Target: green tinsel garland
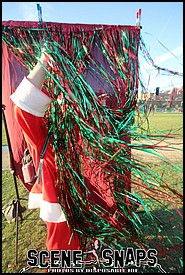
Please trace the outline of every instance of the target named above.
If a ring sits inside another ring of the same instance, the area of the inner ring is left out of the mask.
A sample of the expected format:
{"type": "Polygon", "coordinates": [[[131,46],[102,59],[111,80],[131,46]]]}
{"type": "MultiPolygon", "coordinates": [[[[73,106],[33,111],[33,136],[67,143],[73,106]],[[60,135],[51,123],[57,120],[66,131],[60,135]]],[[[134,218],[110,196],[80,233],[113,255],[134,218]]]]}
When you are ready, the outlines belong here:
{"type": "MultiPolygon", "coordinates": [[[[67,35],[62,28],[55,29],[55,34],[49,29],[24,28],[18,27],[12,29],[4,26],[3,35],[3,40],[23,64],[31,70],[38,60],[32,55],[39,56],[43,46],[53,60],[53,68],[48,68],[44,86],[49,92],[53,100],[45,116],[48,129],[51,135],[58,171],[58,185],[61,191],[60,201],[69,224],[84,237],[88,239],[96,238],[109,247],[122,249],[128,245],[145,248],[150,247],[151,243],[145,236],[145,226],[143,221],[132,207],[134,203],[141,205],[144,211],[144,220],[148,219],[159,234],[160,230],[155,218],[146,202],[164,206],[164,201],[172,201],[181,205],[181,195],[170,189],[160,176],[152,171],[147,165],[131,155],[131,149],[141,150],[151,154],[156,154],[155,149],[160,148],[156,142],[149,146],[147,142],[153,138],[153,134],[143,130],[141,121],[137,125],[136,114],[136,108],[138,88],[138,58],[139,32],[135,32],[128,29],[103,27],[86,33],[82,27],[77,33],[72,27],[67,35]],[[117,211],[117,219],[112,219],[115,212],[111,213],[101,206],[96,204],[90,199],[91,191],[86,184],[85,165],[91,168],[91,163],[101,172],[103,177],[107,179],[107,183],[114,199],[117,211]],[[87,80],[87,73],[94,76],[95,81],[107,92],[103,85],[107,86],[112,99],[117,104],[111,105],[102,105],[95,90],[87,80]],[[141,189],[146,198],[136,193],[134,194],[127,188],[127,184],[141,189]],[[95,50],[104,59],[104,65],[93,55],[95,50]],[[146,141],[137,145],[129,142],[138,138],[146,141]],[[56,101],[62,94],[62,103],[56,101]],[[65,105],[65,113],[60,107],[65,105]],[[21,33],[21,39],[18,38],[21,33]]],[[[166,136],[160,133],[154,137],[157,141],[166,136]]],[[[158,155],[166,163],[170,162],[158,155]]]]}

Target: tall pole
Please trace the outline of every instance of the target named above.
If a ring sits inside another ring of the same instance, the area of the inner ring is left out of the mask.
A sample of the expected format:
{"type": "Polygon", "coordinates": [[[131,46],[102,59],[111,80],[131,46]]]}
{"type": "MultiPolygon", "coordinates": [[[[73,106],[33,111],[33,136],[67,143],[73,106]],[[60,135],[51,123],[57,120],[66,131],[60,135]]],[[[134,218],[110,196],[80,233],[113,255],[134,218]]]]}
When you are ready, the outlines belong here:
{"type": "Polygon", "coordinates": [[[2,111],[4,124],[5,128],[6,136],[8,144],[8,146],[10,157],[11,165],[12,169],[11,169],[12,171],[11,172],[13,175],[15,185],[16,193],[16,198],[19,200],[20,199],[19,196],[17,182],[15,172],[15,168],[13,155],[12,150],[11,144],[8,132],[7,124],[5,114],[5,105],[2,105],[2,111]]]}
{"type": "Polygon", "coordinates": [[[14,180],[15,187],[16,193],[16,203],[15,201],[16,207],[16,265],[18,262],[18,217],[20,214],[21,221],[23,220],[21,211],[19,211],[20,209],[20,199],[19,195],[17,182],[16,177],[15,170],[14,159],[11,144],[8,132],[7,124],[5,114],[5,106],[3,103],[2,108],[2,112],[3,118],[5,129],[8,144],[9,154],[10,154],[11,168],[14,180]]]}
{"type": "Polygon", "coordinates": [[[136,26],[141,27],[141,14],[142,10],[140,9],[139,9],[136,14],[136,26]]]}

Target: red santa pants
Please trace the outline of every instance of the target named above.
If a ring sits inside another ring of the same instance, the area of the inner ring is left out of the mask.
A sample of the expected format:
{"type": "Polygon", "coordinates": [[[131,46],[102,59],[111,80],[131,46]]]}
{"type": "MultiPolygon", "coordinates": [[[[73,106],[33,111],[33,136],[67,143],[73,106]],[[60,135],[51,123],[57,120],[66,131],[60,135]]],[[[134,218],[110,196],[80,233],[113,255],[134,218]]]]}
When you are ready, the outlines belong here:
{"type": "Polygon", "coordinates": [[[47,236],[46,245],[48,251],[53,250],[80,250],[80,241],[78,236],[76,232],[71,233],[71,230],[70,232],[69,227],[66,222],[55,223],[51,222],[46,222],[48,232],[47,236]]]}

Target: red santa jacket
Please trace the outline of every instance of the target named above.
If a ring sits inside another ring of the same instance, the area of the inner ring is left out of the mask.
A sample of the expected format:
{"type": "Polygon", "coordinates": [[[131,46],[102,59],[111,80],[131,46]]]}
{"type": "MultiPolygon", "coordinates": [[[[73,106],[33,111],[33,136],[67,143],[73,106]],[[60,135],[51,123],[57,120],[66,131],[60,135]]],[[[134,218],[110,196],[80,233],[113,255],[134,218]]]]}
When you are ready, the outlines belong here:
{"type": "MultiPolygon", "coordinates": [[[[47,135],[47,130],[44,124],[43,118],[48,105],[51,100],[46,94],[39,90],[25,77],[20,84],[14,93],[10,97],[15,104],[15,116],[24,133],[24,136],[33,159],[36,171],[38,171],[40,160],[40,154],[47,135]]],[[[58,197],[56,185],[56,170],[53,150],[51,142],[50,142],[47,148],[44,158],[42,169],[42,175],[40,183],[36,182],[32,188],[29,196],[28,209],[40,208],[40,216],[44,221],[55,222],[61,222],[66,220],[60,204],[58,202],[58,197]]]]}
{"type": "MultiPolygon", "coordinates": [[[[44,114],[51,100],[46,94],[39,90],[25,77],[16,90],[11,96],[12,101],[15,103],[15,115],[17,120],[23,131],[28,147],[33,159],[36,171],[38,171],[40,160],[40,154],[47,135],[47,129],[44,123],[44,114]]],[[[29,200],[28,207],[29,209],[40,208],[40,216],[44,221],[53,222],[62,222],[66,220],[65,216],[62,210],[61,206],[58,202],[58,193],[56,185],[57,179],[55,159],[51,141],[50,141],[45,154],[42,169],[42,174],[41,183],[36,182],[29,193],[29,200]]],[[[83,159],[82,169],[85,176],[85,182],[90,191],[89,200],[96,204],[98,204],[105,209],[113,213],[115,209],[113,207],[115,203],[107,181],[107,176],[99,169],[98,165],[88,158],[83,159]]],[[[79,140],[80,144],[83,140],[79,140]]]]}

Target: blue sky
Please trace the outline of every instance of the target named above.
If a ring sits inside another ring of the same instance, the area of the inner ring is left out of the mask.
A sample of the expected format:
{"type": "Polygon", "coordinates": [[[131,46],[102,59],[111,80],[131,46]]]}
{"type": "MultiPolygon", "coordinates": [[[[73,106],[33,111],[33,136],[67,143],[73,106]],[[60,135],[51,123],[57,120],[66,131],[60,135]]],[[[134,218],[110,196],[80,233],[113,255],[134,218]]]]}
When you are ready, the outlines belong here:
{"type": "MultiPolygon", "coordinates": [[[[141,19],[141,34],[148,50],[155,64],[159,67],[182,73],[183,71],[183,2],[6,2],[2,2],[2,20],[5,21],[11,20],[22,21],[38,21],[37,3],[42,7],[42,14],[44,22],[78,23],[93,24],[124,25],[136,25],[136,14],[139,8],[142,10],[141,19]]],[[[154,67],[148,65],[141,52],[139,52],[139,58],[141,71],[140,75],[145,86],[151,91],[155,89],[155,87],[160,87],[160,90],[170,89],[174,86],[183,86],[183,78],[178,76],[170,75],[166,76],[161,70],[159,74],[154,67]]]]}

